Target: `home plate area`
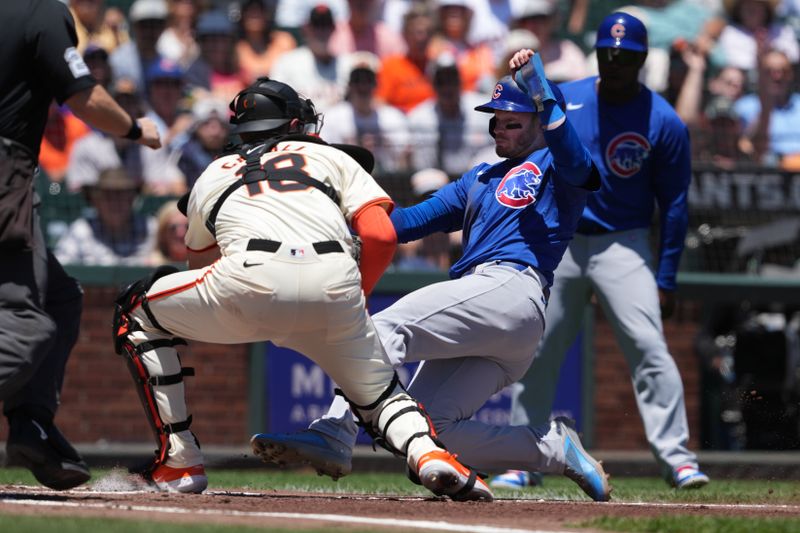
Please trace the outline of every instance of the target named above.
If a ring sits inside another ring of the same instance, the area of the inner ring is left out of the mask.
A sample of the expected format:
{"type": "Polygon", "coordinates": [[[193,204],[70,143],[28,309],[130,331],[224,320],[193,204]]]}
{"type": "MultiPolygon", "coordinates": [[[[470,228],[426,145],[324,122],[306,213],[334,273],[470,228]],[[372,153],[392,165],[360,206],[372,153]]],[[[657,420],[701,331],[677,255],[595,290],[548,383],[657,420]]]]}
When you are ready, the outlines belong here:
{"type": "Polygon", "coordinates": [[[727,516],[800,517],[800,505],[742,505],[609,502],[560,501],[499,499],[491,503],[475,502],[460,503],[438,498],[375,496],[367,494],[326,494],[277,491],[225,490],[209,490],[200,495],[168,494],[135,487],[123,481],[101,481],[89,487],[61,492],[21,485],[0,485],[0,522],[3,515],[38,515],[124,518],[165,523],[213,523],[268,528],[322,528],[343,531],[466,531],[480,533],[518,533],[580,531],[580,523],[602,516],[650,517],[677,513],[700,516],[718,515],[727,516]]]}

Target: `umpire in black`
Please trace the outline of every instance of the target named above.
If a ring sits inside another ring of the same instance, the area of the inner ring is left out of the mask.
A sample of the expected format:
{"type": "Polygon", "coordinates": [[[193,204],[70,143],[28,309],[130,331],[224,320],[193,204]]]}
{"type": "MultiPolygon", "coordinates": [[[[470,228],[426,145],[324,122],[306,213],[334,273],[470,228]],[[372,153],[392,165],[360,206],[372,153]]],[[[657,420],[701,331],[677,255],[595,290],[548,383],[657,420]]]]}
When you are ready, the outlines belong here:
{"type": "Polygon", "coordinates": [[[0,4],[0,20],[4,28],[0,35],[0,400],[9,423],[9,434],[6,445],[7,464],[29,468],[41,484],[57,490],[69,489],[87,481],[90,475],[86,464],[54,424],[67,358],[77,339],[82,305],[82,291],[76,280],[68,276],[53,255],[46,249],[37,214],[38,198],[33,189],[39,149],[50,104],[53,98],[68,105],[77,116],[95,128],[156,148],[161,144],[155,124],[147,119],[133,120],[93,78],[77,49],[77,37],[72,17],[66,6],[57,0],[3,0],[0,4]]]}

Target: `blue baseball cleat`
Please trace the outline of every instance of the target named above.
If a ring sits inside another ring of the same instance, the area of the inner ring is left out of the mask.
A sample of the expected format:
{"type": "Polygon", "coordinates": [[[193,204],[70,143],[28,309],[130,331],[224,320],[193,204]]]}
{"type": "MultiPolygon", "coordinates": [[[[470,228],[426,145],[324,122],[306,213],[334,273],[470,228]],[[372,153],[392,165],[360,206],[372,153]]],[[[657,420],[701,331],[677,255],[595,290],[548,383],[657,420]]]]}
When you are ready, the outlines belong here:
{"type": "Polygon", "coordinates": [[[352,468],[352,450],[344,444],[317,431],[307,429],[296,433],[256,434],[251,439],[251,444],[254,454],[259,456],[266,462],[271,462],[283,466],[295,464],[307,464],[316,470],[319,475],[328,475],[335,481],[351,472],[352,468]]]}
{"type": "Polygon", "coordinates": [[[565,460],[565,466],[564,475],[571,479],[579,485],[583,491],[595,501],[609,501],[611,489],[608,482],[608,476],[600,463],[595,460],[584,450],[574,426],[574,421],[565,417],[556,417],[553,422],[557,425],[557,430],[563,436],[565,460]]]}
{"type": "Polygon", "coordinates": [[[538,472],[531,472],[520,470],[508,470],[504,473],[492,478],[489,484],[491,488],[499,488],[517,490],[529,487],[543,485],[543,475],[538,472]]]}
{"type": "Polygon", "coordinates": [[[709,477],[702,472],[696,467],[691,465],[687,465],[682,467],[677,468],[673,473],[672,485],[678,489],[695,489],[703,487],[709,483],[710,481],[709,477]]]}

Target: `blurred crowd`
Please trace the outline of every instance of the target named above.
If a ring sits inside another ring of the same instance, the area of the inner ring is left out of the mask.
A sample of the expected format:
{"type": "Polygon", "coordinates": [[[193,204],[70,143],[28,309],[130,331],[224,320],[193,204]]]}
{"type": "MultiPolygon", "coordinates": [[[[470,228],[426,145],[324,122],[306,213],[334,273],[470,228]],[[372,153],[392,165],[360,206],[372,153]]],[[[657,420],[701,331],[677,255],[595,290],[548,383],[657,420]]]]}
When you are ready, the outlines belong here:
{"type": "MultiPolygon", "coordinates": [[[[621,2],[576,0],[225,0],[61,0],[68,4],[76,21],[80,50],[93,74],[133,117],[147,116],[157,122],[165,146],[156,152],[90,129],[66,110],[53,103],[39,159],[47,179],[65,191],[82,193],[91,210],[66,228],[54,251],[64,264],[152,264],[184,260],[181,244],[186,227],[173,202],[166,202],[157,217],[142,216],[133,208],[141,195],[174,198],[184,193],[228,142],[229,100],[261,75],[284,81],[312,100],[325,119],[320,135],[327,141],[358,144],[375,152],[377,180],[402,176],[403,187],[387,186],[402,204],[413,203],[481,161],[496,160],[486,118],[472,109],[488,99],[497,79],[506,73],[508,57],[522,47],[539,51],[548,76],[559,83],[582,78],[598,72],[592,48],[596,20],[614,10],[630,11],[647,25],[651,45],[642,81],[665,97],[692,131],[694,160],[728,170],[745,163],[800,171],[800,98],[795,80],[800,54],[800,0],[648,0],[628,6],[621,2]]],[[[457,241],[441,238],[398,253],[397,268],[446,268],[457,241]]]]}

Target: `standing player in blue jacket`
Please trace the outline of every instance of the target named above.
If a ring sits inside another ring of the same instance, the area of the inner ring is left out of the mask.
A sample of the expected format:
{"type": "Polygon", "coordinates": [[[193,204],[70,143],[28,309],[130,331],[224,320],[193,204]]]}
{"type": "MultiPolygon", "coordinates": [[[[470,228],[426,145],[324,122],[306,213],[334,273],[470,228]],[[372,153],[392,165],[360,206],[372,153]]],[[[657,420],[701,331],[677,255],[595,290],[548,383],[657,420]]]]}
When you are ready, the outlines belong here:
{"type": "MultiPolygon", "coordinates": [[[[687,129],[665,100],[638,82],[638,75],[648,53],[647,32],[641,21],[629,14],[616,12],[606,17],[599,26],[596,44],[599,75],[561,85],[569,119],[589,151],[602,176],[602,189],[589,197],[575,236],[557,269],[546,316],[547,328],[534,363],[523,381],[525,390],[520,401],[527,407],[532,425],[546,421],[551,414],[561,363],[580,330],[582,313],[593,292],[610,322],[630,370],[638,406],[650,445],[667,481],[678,488],[697,488],[709,483],[709,478],[699,470],[696,455],[687,449],[689,434],[681,377],[663,336],[662,316],[667,317],[673,311],[676,275],[688,225],[687,192],[690,180],[690,145],[687,129]],[[657,266],[653,267],[649,237],[655,206],[659,207],[660,239],[657,266]]],[[[523,483],[525,472],[509,472],[492,481],[492,487],[523,483]]]]}
{"type": "MultiPolygon", "coordinates": [[[[596,189],[598,177],[588,152],[579,141],[549,83],[545,81],[538,56],[530,61],[538,67],[521,81],[529,94],[523,93],[509,76],[499,81],[490,101],[475,110],[494,114],[488,127],[496,142],[496,153],[506,159],[494,165],[478,165],[419,205],[393,211],[391,218],[400,243],[418,239],[434,232],[463,231],[463,257],[450,269],[451,280],[427,286],[406,296],[372,318],[389,360],[395,365],[424,360],[408,390],[425,406],[442,443],[452,443],[461,460],[479,470],[523,468],[568,475],[594,500],[607,501],[610,489],[602,466],[584,451],[570,421],[561,418],[537,427],[492,425],[469,419],[495,393],[522,377],[531,363],[543,331],[547,291],[553,280],[553,272],[571,239],[590,190],[596,189]]],[[[357,430],[346,404],[338,397],[327,416],[314,422],[309,430],[294,434],[261,434],[253,439],[276,463],[309,462],[321,473],[337,478],[349,473],[357,430]]],[[[521,54],[516,67],[529,62],[533,52],[521,54]]]]}

